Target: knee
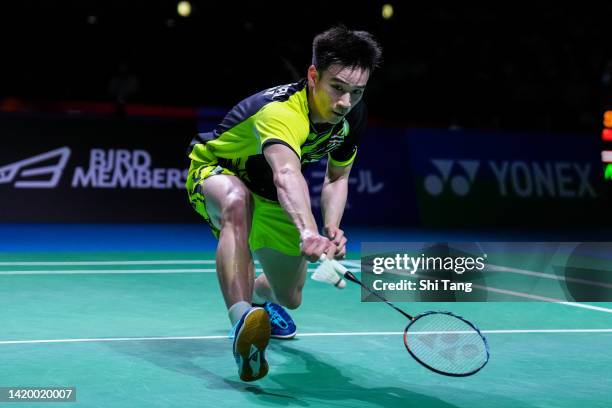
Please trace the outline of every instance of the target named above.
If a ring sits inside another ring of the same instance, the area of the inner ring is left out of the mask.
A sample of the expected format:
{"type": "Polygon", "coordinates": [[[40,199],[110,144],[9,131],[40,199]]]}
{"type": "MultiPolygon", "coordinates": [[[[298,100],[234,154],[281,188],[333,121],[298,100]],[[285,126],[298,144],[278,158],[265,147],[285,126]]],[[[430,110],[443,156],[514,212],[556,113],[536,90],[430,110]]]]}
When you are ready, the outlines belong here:
{"type": "Polygon", "coordinates": [[[302,299],[302,294],[300,290],[288,295],[276,296],[278,303],[288,309],[292,310],[296,309],[301,305],[302,299]]]}
{"type": "Polygon", "coordinates": [[[250,198],[245,190],[236,188],[231,190],[225,198],[222,209],[221,220],[223,226],[230,224],[241,227],[247,225],[249,219],[250,207],[250,198]]]}

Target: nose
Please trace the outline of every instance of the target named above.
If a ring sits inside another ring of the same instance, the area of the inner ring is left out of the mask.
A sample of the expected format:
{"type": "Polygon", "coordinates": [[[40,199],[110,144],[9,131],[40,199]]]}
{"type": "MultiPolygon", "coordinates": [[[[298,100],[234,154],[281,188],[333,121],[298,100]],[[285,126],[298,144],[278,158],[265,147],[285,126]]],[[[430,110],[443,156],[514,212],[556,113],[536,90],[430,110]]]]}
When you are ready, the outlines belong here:
{"type": "Polygon", "coordinates": [[[344,111],[346,111],[350,110],[351,106],[350,94],[347,92],[342,95],[339,99],[337,103],[340,108],[344,111]]]}

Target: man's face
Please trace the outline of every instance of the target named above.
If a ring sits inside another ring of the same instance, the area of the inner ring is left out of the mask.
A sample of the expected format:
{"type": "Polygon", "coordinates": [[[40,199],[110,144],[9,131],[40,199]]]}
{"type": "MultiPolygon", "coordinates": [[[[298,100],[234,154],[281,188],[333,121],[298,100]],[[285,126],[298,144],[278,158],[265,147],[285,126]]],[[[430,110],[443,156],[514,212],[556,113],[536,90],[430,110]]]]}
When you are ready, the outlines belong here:
{"type": "Polygon", "coordinates": [[[346,67],[334,64],[322,71],[317,71],[315,67],[311,66],[308,71],[308,81],[311,92],[309,102],[309,106],[311,114],[311,119],[313,123],[328,123],[335,124],[339,123],[362,98],[369,76],[369,70],[357,67],[346,67]]]}

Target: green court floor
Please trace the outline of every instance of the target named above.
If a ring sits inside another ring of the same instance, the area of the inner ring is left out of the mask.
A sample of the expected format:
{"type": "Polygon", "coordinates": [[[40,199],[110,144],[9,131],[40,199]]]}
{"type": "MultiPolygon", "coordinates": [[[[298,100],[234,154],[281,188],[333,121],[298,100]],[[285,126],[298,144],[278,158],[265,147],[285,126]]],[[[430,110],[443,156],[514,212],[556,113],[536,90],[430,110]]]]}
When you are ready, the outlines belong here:
{"type": "Polygon", "coordinates": [[[77,387],[77,403],[0,403],[0,406],[31,407],[413,407],[612,407],[612,303],[568,304],[537,302],[459,303],[403,303],[399,305],[412,314],[428,310],[449,310],[467,317],[483,328],[491,346],[491,361],[480,373],[468,378],[449,378],[427,371],[410,358],[400,336],[407,321],[382,303],[360,303],[360,289],[350,283],[344,291],[308,279],[301,308],[292,312],[300,331],[296,340],[272,342],[267,354],[271,367],[268,377],[252,384],[239,381],[227,334],[230,327],[214,271],[213,253],[54,253],[5,253],[0,256],[0,387],[69,386],[77,387]]]}

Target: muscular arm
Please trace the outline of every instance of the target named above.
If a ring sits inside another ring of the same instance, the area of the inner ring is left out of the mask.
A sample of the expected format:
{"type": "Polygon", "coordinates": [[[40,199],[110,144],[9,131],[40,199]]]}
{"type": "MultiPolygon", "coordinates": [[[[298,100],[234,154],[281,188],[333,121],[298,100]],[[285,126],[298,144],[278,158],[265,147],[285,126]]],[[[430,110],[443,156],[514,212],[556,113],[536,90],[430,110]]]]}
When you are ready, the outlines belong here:
{"type": "Polygon", "coordinates": [[[335,244],[325,237],[319,235],[316,223],[310,207],[310,198],[307,184],[302,174],[300,161],[294,152],[286,146],[281,144],[268,145],[264,150],[264,154],[273,171],[274,183],[276,187],[278,199],[282,207],[288,214],[300,233],[301,249],[303,255],[312,262],[318,261],[321,255],[325,254],[329,258],[335,254],[337,248],[335,244]]]}
{"type": "Polygon", "coordinates": [[[301,165],[299,159],[293,151],[285,145],[279,144],[274,144],[264,148],[264,154],[273,171],[274,183],[277,189],[278,199],[282,207],[289,215],[291,219],[296,226],[301,235],[308,232],[317,234],[317,225],[311,210],[309,193],[307,184],[301,171],[301,165]]]}
{"type": "Polygon", "coordinates": [[[324,234],[338,247],[335,256],[338,260],[345,257],[347,240],[344,235],[344,231],[339,227],[346,204],[348,191],[348,179],[352,165],[344,166],[335,166],[328,162],[327,170],[321,197],[321,203],[324,222],[324,234]]]}
{"type": "Polygon", "coordinates": [[[324,223],[324,228],[339,227],[340,223],[346,204],[348,192],[348,180],[352,164],[345,166],[334,166],[328,162],[327,170],[321,195],[321,204],[324,223]]]}

